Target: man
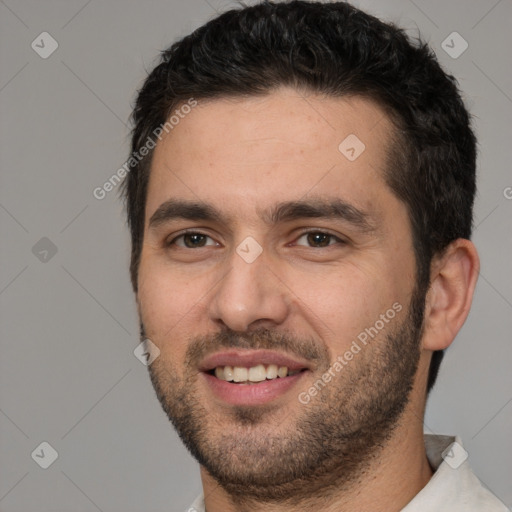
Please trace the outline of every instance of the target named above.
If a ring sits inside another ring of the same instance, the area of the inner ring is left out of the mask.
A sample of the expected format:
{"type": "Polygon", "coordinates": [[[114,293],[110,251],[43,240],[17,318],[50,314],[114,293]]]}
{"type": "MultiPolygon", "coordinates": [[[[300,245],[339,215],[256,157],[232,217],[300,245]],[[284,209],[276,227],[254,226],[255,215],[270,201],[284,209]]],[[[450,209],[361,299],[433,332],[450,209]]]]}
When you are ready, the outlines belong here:
{"type": "Polygon", "coordinates": [[[475,139],[454,79],[443,72],[427,46],[411,43],[400,29],[383,23],[345,3],[293,3],[264,3],[224,13],[169,48],[143,85],[134,110],[133,167],[124,186],[132,243],[131,275],[141,321],[141,336],[154,356],[148,370],[159,401],[188,449],[200,464],[203,492],[189,510],[203,512],[320,510],[329,511],[501,511],[506,509],[471,473],[460,438],[423,435],[423,419],[427,394],[434,384],[443,354],[467,318],[480,263],[470,238],[475,187],[475,139]]]}

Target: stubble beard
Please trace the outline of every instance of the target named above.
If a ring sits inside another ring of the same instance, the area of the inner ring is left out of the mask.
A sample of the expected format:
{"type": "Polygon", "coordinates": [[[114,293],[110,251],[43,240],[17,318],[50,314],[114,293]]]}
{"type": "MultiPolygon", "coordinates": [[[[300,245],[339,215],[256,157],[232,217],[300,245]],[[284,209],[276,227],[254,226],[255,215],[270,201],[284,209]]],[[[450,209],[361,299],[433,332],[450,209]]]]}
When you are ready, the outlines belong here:
{"type": "Polygon", "coordinates": [[[193,365],[208,349],[233,347],[260,349],[279,348],[316,361],[317,370],[313,380],[317,380],[331,365],[327,348],[312,340],[287,336],[266,330],[243,334],[230,332],[191,340],[183,372],[158,358],[148,367],[151,381],[162,407],[188,450],[240,507],[251,502],[285,503],[295,507],[317,497],[325,498],[353,485],[365,473],[392,435],[408,402],[419,360],[423,320],[424,294],[416,289],[404,320],[394,328],[390,327],[384,339],[374,339],[307,404],[293,403],[286,414],[281,415],[272,404],[254,407],[237,406],[219,411],[201,401],[198,391],[198,374],[193,365]]]}

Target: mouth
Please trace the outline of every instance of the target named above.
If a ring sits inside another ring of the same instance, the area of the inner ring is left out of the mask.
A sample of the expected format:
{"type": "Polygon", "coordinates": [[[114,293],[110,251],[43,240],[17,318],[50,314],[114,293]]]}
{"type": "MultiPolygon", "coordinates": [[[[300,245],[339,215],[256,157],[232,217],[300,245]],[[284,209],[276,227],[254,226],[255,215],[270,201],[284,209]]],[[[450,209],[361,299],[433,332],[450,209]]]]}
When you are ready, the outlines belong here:
{"type": "Polygon", "coordinates": [[[206,359],[201,366],[201,373],[207,386],[216,398],[233,405],[256,405],[275,400],[289,392],[311,370],[306,362],[295,360],[284,354],[268,351],[232,351],[213,355],[206,359]]]}
{"type": "Polygon", "coordinates": [[[285,378],[307,370],[305,368],[298,370],[291,370],[285,366],[278,366],[275,364],[264,365],[263,363],[249,368],[238,366],[218,366],[206,373],[214,376],[218,379],[231,383],[252,385],[260,382],[285,378]]]}

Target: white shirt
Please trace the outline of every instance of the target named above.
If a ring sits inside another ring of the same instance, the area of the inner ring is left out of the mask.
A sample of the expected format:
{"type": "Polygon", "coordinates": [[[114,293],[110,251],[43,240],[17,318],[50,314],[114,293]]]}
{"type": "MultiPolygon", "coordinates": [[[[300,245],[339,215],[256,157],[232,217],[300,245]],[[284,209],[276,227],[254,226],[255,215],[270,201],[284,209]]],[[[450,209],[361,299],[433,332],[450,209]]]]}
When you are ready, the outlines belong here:
{"type": "MultiPolygon", "coordinates": [[[[425,487],[400,512],[510,512],[508,508],[485,487],[472,472],[467,459],[467,453],[462,446],[462,442],[458,436],[443,436],[424,434],[427,458],[435,472],[425,487]]],[[[205,512],[204,497],[202,493],[186,512],[205,512]]]]}

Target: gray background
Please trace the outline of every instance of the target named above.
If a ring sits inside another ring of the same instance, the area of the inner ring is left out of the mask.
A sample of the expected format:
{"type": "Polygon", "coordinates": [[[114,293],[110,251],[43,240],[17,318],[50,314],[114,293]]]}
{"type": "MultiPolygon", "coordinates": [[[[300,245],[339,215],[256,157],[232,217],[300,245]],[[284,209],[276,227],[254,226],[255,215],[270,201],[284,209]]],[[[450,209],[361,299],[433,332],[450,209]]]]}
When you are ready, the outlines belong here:
{"type": "MultiPolygon", "coordinates": [[[[160,50],[231,5],[228,1],[201,0],[103,1],[0,0],[1,75],[0,80],[1,179],[0,188],[1,263],[0,268],[0,508],[1,512],[90,511],[179,511],[186,508],[200,490],[198,467],[179,442],[154,395],[145,366],[132,354],[139,342],[136,312],[128,275],[129,239],[116,191],[99,201],[91,193],[121,167],[128,155],[128,118],[134,94],[160,50]],[[58,452],[58,459],[45,471],[30,456],[44,440],[58,452]],[[45,60],[30,45],[45,30],[60,46],[45,60]],[[48,243],[46,236],[58,249],[55,255],[48,243]]],[[[512,76],[510,68],[512,1],[367,0],[355,4],[424,36],[430,43],[444,66],[458,78],[466,101],[474,116],[480,147],[475,240],[483,263],[471,315],[445,359],[438,383],[428,405],[425,431],[461,435],[476,473],[509,507],[512,503],[511,475],[512,387],[511,357],[512,279],[510,268],[512,213],[512,190],[510,128],[512,105],[512,76]],[[440,45],[455,30],[470,44],[459,58],[451,58],[440,45]]]]}

